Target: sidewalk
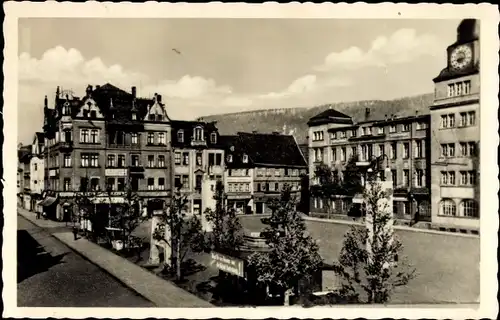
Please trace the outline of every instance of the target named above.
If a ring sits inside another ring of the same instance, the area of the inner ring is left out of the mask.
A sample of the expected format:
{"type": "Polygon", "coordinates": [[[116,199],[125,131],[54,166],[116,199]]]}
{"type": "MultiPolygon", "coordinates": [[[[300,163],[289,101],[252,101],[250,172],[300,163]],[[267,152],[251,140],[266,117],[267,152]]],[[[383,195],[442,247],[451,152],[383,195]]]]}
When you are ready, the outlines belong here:
{"type": "Polygon", "coordinates": [[[158,277],[150,272],[84,238],[80,238],[75,241],[72,233],[69,229],[65,229],[65,223],[41,219],[36,219],[36,214],[21,208],[17,208],[17,213],[39,227],[47,229],[52,235],[63,243],[115,277],[120,281],[155,304],[156,306],[165,308],[182,307],[214,307],[210,303],[197,297],[167,281],[158,277]]]}

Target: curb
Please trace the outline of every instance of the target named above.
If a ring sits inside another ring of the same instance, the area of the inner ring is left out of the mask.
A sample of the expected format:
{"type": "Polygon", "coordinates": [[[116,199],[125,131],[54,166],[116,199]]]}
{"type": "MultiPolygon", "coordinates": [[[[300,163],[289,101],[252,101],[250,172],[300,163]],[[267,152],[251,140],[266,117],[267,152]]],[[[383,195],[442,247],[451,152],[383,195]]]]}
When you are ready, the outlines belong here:
{"type": "MultiPolygon", "coordinates": [[[[410,227],[409,226],[393,225],[394,230],[401,230],[414,232],[454,236],[474,238],[479,238],[479,232],[472,230],[463,228],[453,227],[434,227],[430,229],[426,229],[410,227]]],[[[303,220],[325,223],[339,224],[350,225],[364,225],[363,223],[355,221],[338,220],[326,219],[303,216],[303,220]]]]}

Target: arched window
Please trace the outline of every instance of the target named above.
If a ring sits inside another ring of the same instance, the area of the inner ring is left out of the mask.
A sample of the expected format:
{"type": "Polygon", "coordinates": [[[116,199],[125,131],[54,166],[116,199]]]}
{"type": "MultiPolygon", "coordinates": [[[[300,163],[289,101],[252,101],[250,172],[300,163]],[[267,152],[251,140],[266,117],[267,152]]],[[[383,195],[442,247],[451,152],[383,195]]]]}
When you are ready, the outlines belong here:
{"type": "Polygon", "coordinates": [[[440,213],[441,215],[452,216],[456,216],[456,205],[454,201],[450,199],[443,199],[440,203],[440,213]]]}
{"type": "Polygon", "coordinates": [[[479,213],[478,206],[476,201],[471,199],[464,199],[460,204],[460,215],[466,217],[470,217],[477,218],[479,217],[479,213]]]}
{"type": "Polygon", "coordinates": [[[203,140],[203,129],[200,127],[196,127],[194,130],[194,139],[195,141],[199,141],[203,140]]]}
{"type": "Polygon", "coordinates": [[[211,143],[213,144],[217,143],[217,133],[213,132],[212,132],[210,136],[211,143]]]}
{"type": "Polygon", "coordinates": [[[425,201],[420,202],[418,206],[418,212],[421,217],[429,217],[431,216],[430,205],[429,201],[423,200],[425,201]]]}

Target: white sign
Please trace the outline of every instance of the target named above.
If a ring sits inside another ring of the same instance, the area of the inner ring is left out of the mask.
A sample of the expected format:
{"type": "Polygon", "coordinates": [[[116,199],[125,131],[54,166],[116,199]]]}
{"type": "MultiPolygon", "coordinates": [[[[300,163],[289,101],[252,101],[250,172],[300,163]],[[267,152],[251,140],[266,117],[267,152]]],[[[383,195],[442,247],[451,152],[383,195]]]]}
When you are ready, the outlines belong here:
{"type": "Polygon", "coordinates": [[[49,176],[51,177],[55,177],[58,173],[58,169],[50,169],[49,172],[49,176]]]}
{"type": "Polygon", "coordinates": [[[114,169],[109,168],[105,170],[105,175],[108,176],[127,176],[127,169],[123,168],[112,168],[114,169]]]}

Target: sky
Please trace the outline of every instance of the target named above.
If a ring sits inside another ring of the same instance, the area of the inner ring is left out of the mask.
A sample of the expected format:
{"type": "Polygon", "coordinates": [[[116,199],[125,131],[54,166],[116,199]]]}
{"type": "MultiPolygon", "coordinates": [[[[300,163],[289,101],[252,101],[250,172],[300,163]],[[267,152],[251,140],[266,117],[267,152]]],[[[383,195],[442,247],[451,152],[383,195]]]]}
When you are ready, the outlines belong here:
{"type": "Polygon", "coordinates": [[[87,85],[102,85],[109,82],[127,91],[136,85],[139,97],[152,97],[155,93],[162,94],[169,116],[174,119],[193,119],[205,115],[273,108],[311,107],[327,103],[373,99],[390,99],[433,92],[433,79],[446,64],[446,47],[455,41],[459,20],[399,20],[271,19],[168,18],[164,19],[33,18],[21,18],[19,22],[18,70],[19,82],[18,102],[19,106],[18,135],[20,143],[31,143],[35,131],[41,131],[43,123],[43,99],[46,94],[49,99],[49,107],[53,107],[54,94],[57,86],[74,91],[77,96],[83,96],[87,85]]]}

